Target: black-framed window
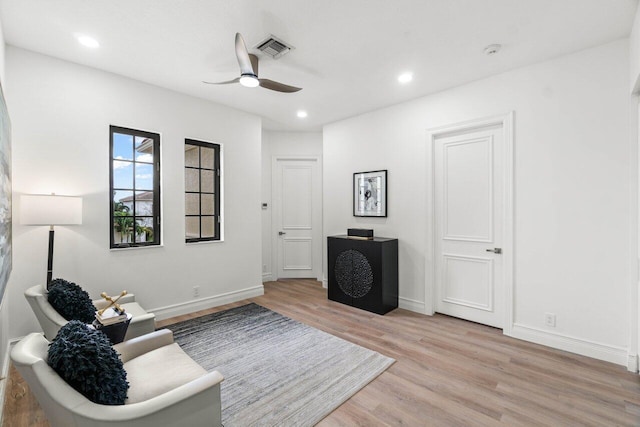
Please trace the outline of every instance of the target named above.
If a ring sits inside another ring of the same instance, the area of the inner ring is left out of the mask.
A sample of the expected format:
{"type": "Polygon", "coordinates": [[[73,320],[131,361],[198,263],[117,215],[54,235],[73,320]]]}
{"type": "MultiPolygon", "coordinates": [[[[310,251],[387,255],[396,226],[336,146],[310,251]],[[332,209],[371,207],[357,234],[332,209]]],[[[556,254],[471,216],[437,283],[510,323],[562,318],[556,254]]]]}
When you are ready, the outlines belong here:
{"type": "Polygon", "coordinates": [[[187,243],[219,240],[221,239],[220,194],[220,180],[221,176],[220,169],[220,145],[216,144],[188,139],[185,139],[185,238],[187,243]]]}
{"type": "Polygon", "coordinates": [[[160,134],[114,126],[110,126],[110,248],[121,248],[156,245],[160,244],[160,134]]]}

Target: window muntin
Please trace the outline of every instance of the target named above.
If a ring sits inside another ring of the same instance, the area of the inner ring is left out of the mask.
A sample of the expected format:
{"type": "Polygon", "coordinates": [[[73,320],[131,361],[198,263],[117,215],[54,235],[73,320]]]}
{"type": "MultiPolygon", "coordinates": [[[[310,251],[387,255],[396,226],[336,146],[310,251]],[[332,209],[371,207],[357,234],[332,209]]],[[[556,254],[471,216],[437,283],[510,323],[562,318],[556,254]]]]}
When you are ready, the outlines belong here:
{"type": "Polygon", "coordinates": [[[160,138],[159,134],[114,126],[110,126],[110,219],[111,223],[110,242],[110,248],[115,248],[160,245],[160,169],[159,152],[160,138]]]}
{"type": "Polygon", "coordinates": [[[185,239],[187,243],[206,241],[220,240],[220,226],[221,222],[220,211],[220,145],[189,139],[185,139],[185,239]]]}

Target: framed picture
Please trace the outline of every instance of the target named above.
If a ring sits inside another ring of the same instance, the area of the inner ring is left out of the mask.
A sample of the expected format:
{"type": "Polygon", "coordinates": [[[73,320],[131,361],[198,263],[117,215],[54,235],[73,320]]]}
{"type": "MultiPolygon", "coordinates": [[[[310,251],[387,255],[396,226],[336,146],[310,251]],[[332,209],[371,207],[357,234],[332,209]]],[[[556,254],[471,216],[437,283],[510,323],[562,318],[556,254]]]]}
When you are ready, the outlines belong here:
{"type": "Polygon", "coordinates": [[[1,85],[0,88],[0,301],[1,303],[12,268],[12,187],[11,183],[12,179],[11,166],[11,125],[1,85]]]}
{"type": "Polygon", "coordinates": [[[387,217],[387,170],[378,170],[380,171],[359,172],[353,174],[353,215],[364,217],[387,217]]]}

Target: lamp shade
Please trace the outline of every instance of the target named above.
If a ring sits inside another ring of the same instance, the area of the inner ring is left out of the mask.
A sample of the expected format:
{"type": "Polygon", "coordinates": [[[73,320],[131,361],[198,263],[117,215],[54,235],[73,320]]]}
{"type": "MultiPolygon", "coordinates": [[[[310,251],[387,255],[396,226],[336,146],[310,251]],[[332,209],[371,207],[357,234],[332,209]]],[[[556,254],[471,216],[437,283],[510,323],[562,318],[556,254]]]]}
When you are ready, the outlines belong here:
{"type": "Polygon", "coordinates": [[[20,198],[20,222],[24,225],[77,225],[82,224],[82,198],[74,196],[42,195],[22,195],[20,198]]]}

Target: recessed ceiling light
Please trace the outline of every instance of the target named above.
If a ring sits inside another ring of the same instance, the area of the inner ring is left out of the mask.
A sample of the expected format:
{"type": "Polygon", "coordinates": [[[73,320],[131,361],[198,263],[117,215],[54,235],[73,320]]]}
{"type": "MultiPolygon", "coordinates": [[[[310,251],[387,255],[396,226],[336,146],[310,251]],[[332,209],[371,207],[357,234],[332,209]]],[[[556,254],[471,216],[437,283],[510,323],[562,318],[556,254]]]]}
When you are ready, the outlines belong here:
{"type": "Polygon", "coordinates": [[[86,47],[95,49],[99,47],[100,45],[97,40],[89,36],[77,34],[76,37],[79,43],[86,47]]]}
{"type": "Polygon", "coordinates": [[[297,113],[297,117],[300,118],[305,118],[309,115],[308,114],[307,112],[303,110],[299,110],[297,113]]]}
{"type": "Polygon", "coordinates": [[[411,82],[413,78],[413,74],[409,72],[405,72],[407,73],[400,74],[398,77],[398,81],[402,84],[405,84],[411,82]]]}
{"type": "Polygon", "coordinates": [[[493,44],[486,46],[484,49],[484,53],[489,56],[493,55],[499,52],[502,46],[499,44],[493,44]]]}

